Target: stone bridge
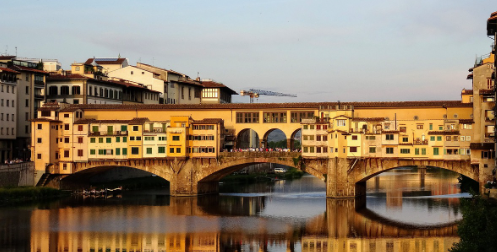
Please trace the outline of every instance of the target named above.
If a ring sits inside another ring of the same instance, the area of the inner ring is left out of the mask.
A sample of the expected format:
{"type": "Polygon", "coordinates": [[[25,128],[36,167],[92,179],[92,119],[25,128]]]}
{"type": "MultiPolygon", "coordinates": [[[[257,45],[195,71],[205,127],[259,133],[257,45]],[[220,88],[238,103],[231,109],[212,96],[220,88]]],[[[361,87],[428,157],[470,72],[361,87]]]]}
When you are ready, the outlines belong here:
{"type": "Polygon", "coordinates": [[[342,198],[364,196],[366,192],[366,181],[382,172],[399,167],[413,166],[422,167],[437,167],[457,172],[482,183],[479,179],[479,171],[477,167],[471,165],[469,161],[447,160],[430,160],[387,158],[369,158],[355,159],[339,158],[305,159],[301,157],[301,153],[295,152],[222,152],[217,159],[210,158],[170,159],[166,158],[89,161],[84,163],[74,163],[74,173],[89,172],[95,169],[107,169],[113,167],[131,167],[152,173],[169,181],[171,186],[171,196],[191,196],[201,194],[217,193],[219,180],[225,176],[241,169],[249,165],[261,163],[271,163],[294,167],[326,181],[327,197],[342,198]]]}

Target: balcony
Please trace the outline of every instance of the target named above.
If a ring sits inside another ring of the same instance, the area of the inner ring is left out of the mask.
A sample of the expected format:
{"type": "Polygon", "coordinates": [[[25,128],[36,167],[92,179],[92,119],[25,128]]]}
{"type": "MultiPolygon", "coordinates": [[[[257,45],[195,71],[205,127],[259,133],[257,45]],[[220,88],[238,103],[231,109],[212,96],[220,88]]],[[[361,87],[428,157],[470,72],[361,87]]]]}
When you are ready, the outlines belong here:
{"type": "Polygon", "coordinates": [[[428,140],[415,140],[413,144],[416,145],[428,145],[428,140]]]}
{"type": "Polygon", "coordinates": [[[488,138],[495,137],[495,133],[494,132],[490,133],[486,132],[488,133],[485,133],[485,137],[488,138]]]}

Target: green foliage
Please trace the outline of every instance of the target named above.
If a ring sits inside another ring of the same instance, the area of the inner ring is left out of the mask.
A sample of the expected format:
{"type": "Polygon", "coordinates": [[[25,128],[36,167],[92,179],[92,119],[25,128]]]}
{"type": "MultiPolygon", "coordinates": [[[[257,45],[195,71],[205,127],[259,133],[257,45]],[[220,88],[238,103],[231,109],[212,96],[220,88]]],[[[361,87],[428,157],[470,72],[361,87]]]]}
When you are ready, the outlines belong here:
{"type": "Polygon", "coordinates": [[[294,165],[297,166],[300,164],[302,157],[300,154],[297,158],[293,158],[294,165]]]}
{"type": "Polygon", "coordinates": [[[473,251],[484,252],[497,251],[497,206],[491,205],[488,201],[483,199],[479,196],[474,196],[470,199],[463,199],[461,203],[461,207],[463,215],[463,219],[458,226],[458,234],[461,238],[460,242],[454,244],[452,248],[448,251],[453,252],[475,252],[473,251]]]}
{"type": "Polygon", "coordinates": [[[282,140],[280,141],[276,141],[278,142],[272,141],[268,142],[268,147],[271,148],[287,148],[287,140],[282,140]]]}
{"type": "Polygon", "coordinates": [[[61,191],[53,188],[41,187],[10,187],[8,188],[0,188],[0,205],[5,205],[22,202],[31,201],[42,200],[60,197],[66,195],[66,192],[61,191]]]}

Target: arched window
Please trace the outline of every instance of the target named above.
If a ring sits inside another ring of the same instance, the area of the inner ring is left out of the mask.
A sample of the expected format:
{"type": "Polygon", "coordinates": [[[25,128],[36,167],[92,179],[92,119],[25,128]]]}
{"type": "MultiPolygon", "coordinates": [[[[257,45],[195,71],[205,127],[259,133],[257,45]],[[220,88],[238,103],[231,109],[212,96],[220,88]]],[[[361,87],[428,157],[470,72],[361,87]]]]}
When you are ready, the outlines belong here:
{"type": "Polygon", "coordinates": [[[104,95],[103,88],[100,88],[100,97],[103,97],[104,95]]]}
{"type": "Polygon", "coordinates": [[[109,93],[107,87],[105,90],[105,97],[108,98],[109,98],[109,93]]]}
{"type": "Polygon", "coordinates": [[[114,91],[112,90],[110,90],[110,95],[109,93],[110,97],[108,98],[114,99],[114,91]]]}
{"type": "Polygon", "coordinates": [[[50,86],[49,89],[49,95],[58,95],[58,88],[55,86],[50,86]]]}
{"type": "Polygon", "coordinates": [[[94,96],[98,96],[98,91],[97,87],[94,87],[94,96]]]}
{"type": "Polygon", "coordinates": [[[80,90],[80,86],[73,86],[72,89],[72,94],[75,95],[79,95],[81,93],[80,90]]]}
{"type": "Polygon", "coordinates": [[[61,95],[69,95],[69,87],[67,86],[61,86],[61,95]]]}
{"type": "Polygon", "coordinates": [[[88,95],[90,95],[91,97],[92,93],[92,89],[90,86],[88,89],[88,95]]]}

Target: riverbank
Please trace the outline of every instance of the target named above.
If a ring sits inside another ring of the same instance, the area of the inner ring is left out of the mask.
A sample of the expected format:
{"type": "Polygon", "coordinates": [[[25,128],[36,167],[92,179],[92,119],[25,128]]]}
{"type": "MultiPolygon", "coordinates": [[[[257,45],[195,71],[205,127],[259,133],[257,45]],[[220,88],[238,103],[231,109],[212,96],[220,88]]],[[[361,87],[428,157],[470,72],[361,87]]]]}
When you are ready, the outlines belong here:
{"type": "Polygon", "coordinates": [[[53,188],[41,187],[5,187],[0,189],[0,206],[13,205],[25,203],[41,201],[60,198],[70,195],[70,192],[58,190],[53,188]]]}

